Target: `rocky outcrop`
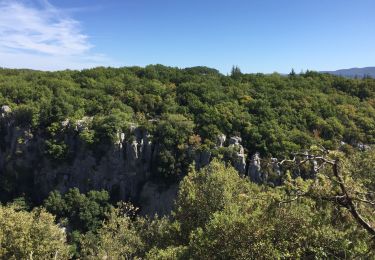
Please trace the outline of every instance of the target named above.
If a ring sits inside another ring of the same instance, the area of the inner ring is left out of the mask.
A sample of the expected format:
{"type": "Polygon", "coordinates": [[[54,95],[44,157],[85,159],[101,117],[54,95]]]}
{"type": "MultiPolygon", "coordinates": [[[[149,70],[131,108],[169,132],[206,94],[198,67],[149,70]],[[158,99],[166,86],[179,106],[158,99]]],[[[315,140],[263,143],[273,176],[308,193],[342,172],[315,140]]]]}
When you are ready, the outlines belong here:
{"type": "Polygon", "coordinates": [[[219,147],[223,147],[226,140],[226,135],[223,134],[219,134],[217,137],[217,146],[219,147]]]}
{"type": "Polygon", "coordinates": [[[366,151],[370,149],[371,147],[369,145],[361,143],[359,143],[356,145],[359,150],[362,151],[366,151]]]}
{"type": "Polygon", "coordinates": [[[277,174],[275,175],[279,177],[281,176],[281,169],[277,158],[271,158],[271,164],[273,173],[277,174]]]}
{"type": "Polygon", "coordinates": [[[241,145],[242,139],[243,138],[236,136],[232,136],[234,137],[230,137],[229,141],[229,145],[237,145],[237,146],[241,145]]]}
{"type": "MultiPolygon", "coordinates": [[[[82,132],[84,130],[88,130],[90,124],[92,123],[93,117],[88,117],[86,116],[81,119],[74,122],[74,130],[78,132],[82,132]]],[[[65,121],[62,123],[63,124],[65,121]]]]}
{"type": "Polygon", "coordinates": [[[249,164],[248,171],[248,175],[250,179],[250,180],[256,183],[262,183],[264,180],[265,182],[264,177],[261,171],[261,163],[259,153],[255,153],[252,157],[249,164]]]}
{"type": "Polygon", "coordinates": [[[1,117],[3,118],[10,114],[12,111],[10,107],[6,105],[3,105],[1,108],[0,113],[1,111],[1,117]]]}
{"type": "Polygon", "coordinates": [[[203,151],[195,153],[195,163],[196,169],[200,169],[206,166],[210,163],[211,159],[211,155],[212,155],[211,151],[207,150],[203,150],[203,151]]]}
{"type": "MultiPolygon", "coordinates": [[[[0,143],[0,178],[5,174],[14,174],[19,177],[28,176],[27,183],[30,189],[36,191],[34,200],[43,200],[52,189],[64,192],[73,187],[77,187],[83,192],[93,189],[107,189],[116,199],[129,200],[137,200],[141,186],[149,180],[153,154],[157,152],[147,132],[138,128],[131,128],[129,132],[130,138],[126,138],[125,133],[119,132],[117,141],[112,144],[107,145],[101,149],[102,154],[98,155],[98,151],[92,150],[79,138],[79,133],[89,128],[92,118],[85,117],[72,123],[68,120],[61,121],[61,126],[66,129],[63,134],[63,140],[71,149],[74,154],[71,158],[56,162],[50,158],[42,148],[46,146],[46,140],[37,132],[33,133],[29,127],[17,126],[10,116],[11,110],[7,105],[1,108],[0,131],[1,136],[0,143]]],[[[18,190],[22,193],[21,186],[18,190]]]]}
{"type": "Polygon", "coordinates": [[[241,144],[242,140],[241,137],[236,136],[229,138],[229,147],[232,147],[236,152],[236,156],[233,163],[234,168],[241,174],[245,174],[246,172],[246,157],[243,146],[241,144]]]}
{"type": "MultiPolygon", "coordinates": [[[[87,117],[74,121],[67,119],[61,122],[62,131],[59,132],[59,137],[69,148],[73,156],[63,160],[55,161],[46,154],[46,140],[41,131],[22,126],[16,125],[11,108],[5,105],[1,107],[0,128],[0,178],[7,174],[23,180],[14,182],[24,184],[14,188],[20,195],[28,189],[35,195],[34,199],[40,201],[46,197],[50,191],[57,190],[63,193],[71,188],[76,187],[85,192],[93,189],[97,190],[106,189],[114,199],[123,200],[130,200],[141,203],[140,207],[143,213],[148,214],[158,213],[163,214],[171,209],[174,197],[177,191],[177,183],[173,184],[168,187],[161,183],[157,184],[152,181],[152,170],[157,163],[159,144],[152,142],[152,137],[147,131],[132,124],[127,131],[117,131],[114,142],[109,144],[99,144],[99,149],[89,149],[87,145],[79,136],[85,131],[90,130],[93,118],[87,117]]],[[[229,151],[231,163],[241,175],[247,175],[251,181],[258,183],[268,183],[268,171],[262,169],[260,156],[257,152],[252,156],[248,163],[241,137],[233,136],[229,138],[222,134],[217,137],[216,148],[199,150],[193,147],[189,151],[190,158],[194,158],[196,168],[199,169],[209,164],[212,159],[215,149],[229,151]]],[[[276,158],[272,158],[269,164],[275,176],[281,177],[283,171],[276,158]]],[[[317,164],[313,164],[313,171],[317,171],[317,164]]]]}

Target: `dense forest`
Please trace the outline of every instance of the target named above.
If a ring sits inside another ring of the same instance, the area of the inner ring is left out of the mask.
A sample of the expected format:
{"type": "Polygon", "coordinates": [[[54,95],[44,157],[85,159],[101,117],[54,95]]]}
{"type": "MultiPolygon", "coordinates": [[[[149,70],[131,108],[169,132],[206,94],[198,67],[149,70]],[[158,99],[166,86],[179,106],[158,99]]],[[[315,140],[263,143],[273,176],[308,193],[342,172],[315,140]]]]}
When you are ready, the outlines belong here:
{"type": "Polygon", "coordinates": [[[371,78],[351,79],[310,71],[286,75],[244,74],[235,66],[229,76],[211,68],[199,67],[181,69],[157,65],[144,67],[106,68],[100,67],[88,70],[47,72],[27,70],[0,69],[0,254],[1,259],[270,259],[286,258],[331,259],[375,258],[375,148],[375,80],[371,78]],[[145,210],[147,202],[153,205],[143,194],[155,187],[151,196],[163,202],[170,193],[171,211],[160,216],[161,210],[145,210]],[[251,174],[259,172],[258,179],[251,174]]]}

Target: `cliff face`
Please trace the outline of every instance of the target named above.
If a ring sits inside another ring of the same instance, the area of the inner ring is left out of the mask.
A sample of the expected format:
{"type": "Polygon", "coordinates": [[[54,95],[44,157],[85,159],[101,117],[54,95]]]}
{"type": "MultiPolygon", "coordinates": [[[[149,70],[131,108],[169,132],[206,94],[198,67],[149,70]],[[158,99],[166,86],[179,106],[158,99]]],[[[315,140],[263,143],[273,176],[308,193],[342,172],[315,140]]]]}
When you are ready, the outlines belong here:
{"type": "Polygon", "coordinates": [[[133,199],[137,199],[139,187],[143,182],[148,181],[150,169],[152,162],[152,154],[156,147],[147,141],[147,135],[139,131],[136,131],[137,139],[131,142],[123,142],[107,146],[105,152],[99,156],[80,142],[77,137],[73,137],[69,136],[69,145],[75,147],[75,154],[73,160],[69,162],[56,164],[52,162],[48,159],[44,157],[39,173],[35,174],[36,178],[34,184],[38,186],[43,194],[49,192],[53,188],[63,192],[72,187],[77,187],[84,192],[94,189],[98,190],[103,189],[110,191],[114,197],[124,200],[133,199]]]}
{"type": "MultiPolygon", "coordinates": [[[[50,191],[57,190],[64,193],[71,188],[76,187],[82,192],[106,189],[114,200],[132,201],[139,205],[142,213],[150,215],[157,213],[161,215],[167,214],[171,211],[178,189],[178,182],[166,184],[162,181],[158,181],[152,176],[153,168],[157,166],[158,144],[151,141],[151,137],[146,130],[131,125],[127,134],[118,131],[116,141],[111,143],[99,144],[100,149],[91,149],[78,135],[89,128],[87,124],[92,118],[85,117],[72,123],[67,120],[60,123],[60,139],[69,147],[73,154],[70,158],[57,161],[52,159],[46,152],[46,138],[41,130],[36,130],[27,125],[17,124],[10,107],[4,106],[1,108],[0,121],[0,186],[4,191],[0,192],[0,197],[10,191],[17,196],[24,194],[32,195],[33,199],[40,202],[47,197],[50,191]]],[[[225,135],[218,135],[216,147],[212,150],[195,151],[192,147],[188,149],[194,159],[197,170],[204,167],[212,160],[213,152],[223,150],[229,151],[231,163],[241,175],[245,175],[252,181],[256,183],[263,183],[272,182],[275,186],[281,183],[282,170],[276,158],[269,160],[262,160],[257,152],[248,160],[243,147],[241,138],[237,136],[227,138],[225,135]]],[[[296,176],[303,176],[298,172],[292,172],[296,176]]],[[[312,175],[317,171],[313,164],[312,175]]]]}
{"type": "MultiPolygon", "coordinates": [[[[45,152],[45,139],[40,130],[31,129],[30,126],[18,125],[9,107],[3,106],[1,110],[0,125],[0,180],[5,188],[9,185],[9,190],[15,191],[20,195],[30,192],[36,201],[42,201],[53,190],[57,190],[63,193],[73,187],[78,187],[82,193],[93,189],[97,190],[106,189],[114,199],[123,200],[129,200],[139,203],[144,214],[166,214],[172,208],[174,199],[177,193],[178,183],[168,185],[152,182],[151,172],[155,164],[156,156],[158,152],[158,144],[152,143],[148,132],[131,125],[128,135],[132,138],[128,138],[124,133],[118,133],[116,142],[103,146],[99,155],[79,139],[79,132],[85,129],[85,122],[91,118],[84,118],[75,122],[75,124],[70,124],[68,120],[61,123],[61,127],[68,130],[62,132],[64,143],[70,147],[74,154],[69,160],[56,161],[51,159],[45,152]],[[11,183],[4,183],[10,180],[15,180],[11,183]]],[[[233,164],[240,174],[246,174],[246,156],[239,137],[230,137],[226,144],[235,152],[233,164]]],[[[203,167],[209,163],[212,158],[211,151],[203,151],[194,153],[195,163],[197,168],[203,167]]],[[[218,137],[217,148],[223,147],[227,137],[222,135],[218,137]]],[[[252,167],[252,174],[256,174],[260,169],[252,167]]]]}
{"type": "Polygon", "coordinates": [[[149,137],[146,132],[139,129],[133,129],[134,140],[126,142],[124,134],[119,134],[119,142],[106,146],[104,152],[99,156],[80,141],[77,134],[67,132],[64,137],[65,141],[74,151],[74,157],[70,160],[55,162],[48,157],[42,149],[45,145],[45,141],[36,131],[32,132],[30,127],[17,125],[10,111],[1,114],[0,123],[1,138],[0,143],[0,174],[2,180],[11,175],[17,179],[23,179],[18,183],[27,183],[14,188],[22,194],[22,189],[33,190],[37,201],[45,198],[51,190],[58,190],[64,192],[73,187],[77,187],[83,192],[93,189],[104,189],[109,191],[115,198],[124,200],[137,199],[142,185],[149,180],[153,157],[156,152],[156,146],[149,141],[149,137]]]}

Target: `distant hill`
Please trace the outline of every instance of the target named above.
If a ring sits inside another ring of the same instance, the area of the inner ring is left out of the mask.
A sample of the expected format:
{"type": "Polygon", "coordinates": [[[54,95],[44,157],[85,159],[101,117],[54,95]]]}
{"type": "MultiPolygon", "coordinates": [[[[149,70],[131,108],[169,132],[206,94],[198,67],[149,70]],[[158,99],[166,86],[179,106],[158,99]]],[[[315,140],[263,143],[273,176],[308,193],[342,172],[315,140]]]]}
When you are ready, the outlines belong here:
{"type": "Polygon", "coordinates": [[[375,67],[365,67],[363,68],[358,68],[342,69],[334,71],[322,71],[322,73],[327,73],[335,75],[342,76],[350,78],[360,77],[361,78],[365,76],[369,76],[373,78],[375,78],[375,67]]]}

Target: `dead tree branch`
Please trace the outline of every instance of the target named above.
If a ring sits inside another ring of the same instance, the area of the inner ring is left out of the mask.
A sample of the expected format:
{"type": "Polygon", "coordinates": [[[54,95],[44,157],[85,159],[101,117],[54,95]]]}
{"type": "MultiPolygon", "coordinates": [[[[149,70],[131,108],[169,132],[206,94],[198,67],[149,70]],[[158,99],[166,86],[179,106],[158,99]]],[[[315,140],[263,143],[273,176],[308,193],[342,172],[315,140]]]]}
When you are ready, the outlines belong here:
{"type": "MultiPolygon", "coordinates": [[[[333,176],[329,176],[329,179],[337,183],[340,190],[339,194],[332,196],[323,196],[321,195],[317,196],[313,191],[313,187],[307,192],[297,191],[293,198],[285,201],[280,202],[279,205],[286,203],[290,203],[297,200],[300,196],[301,197],[305,196],[314,199],[319,199],[329,201],[347,209],[357,223],[365,229],[372,237],[375,241],[375,229],[361,214],[355,202],[365,203],[370,205],[375,206],[375,202],[356,196],[352,195],[349,189],[344,180],[340,171],[340,163],[339,159],[332,160],[325,157],[330,153],[324,147],[318,150],[322,154],[310,154],[309,152],[301,153],[295,153],[293,159],[284,159],[278,163],[280,166],[286,163],[296,164],[298,167],[310,161],[319,161],[320,164],[316,171],[318,172],[320,170],[327,164],[332,166],[333,176]],[[297,159],[301,157],[301,160],[297,159]]],[[[368,192],[367,194],[372,194],[372,192],[368,192]]],[[[359,193],[354,192],[355,195],[359,193]]]]}

